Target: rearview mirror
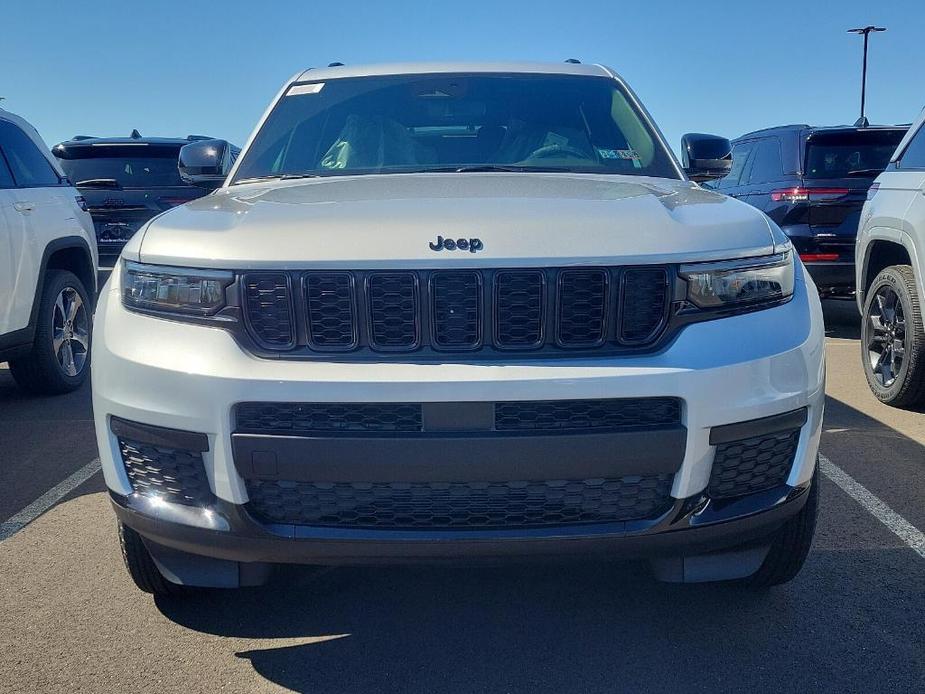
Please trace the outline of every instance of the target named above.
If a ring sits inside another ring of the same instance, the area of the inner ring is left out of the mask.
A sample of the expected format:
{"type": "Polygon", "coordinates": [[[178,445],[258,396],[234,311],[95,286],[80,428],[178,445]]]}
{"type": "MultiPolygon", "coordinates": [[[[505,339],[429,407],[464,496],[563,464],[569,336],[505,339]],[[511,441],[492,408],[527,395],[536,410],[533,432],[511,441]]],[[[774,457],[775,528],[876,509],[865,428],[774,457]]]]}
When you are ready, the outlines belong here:
{"type": "Polygon", "coordinates": [[[178,167],[180,176],[183,181],[196,186],[213,189],[220,187],[227,176],[240,150],[224,140],[214,139],[196,141],[182,147],[179,154],[178,167]]]}
{"type": "Polygon", "coordinates": [[[697,133],[688,133],[683,136],[681,141],[682,161],[683,168],[690,179],[696,182],[701,182],[725,177],[731,171],[732,159],[731,145],[728,139],[713,135],[697,133]]]}

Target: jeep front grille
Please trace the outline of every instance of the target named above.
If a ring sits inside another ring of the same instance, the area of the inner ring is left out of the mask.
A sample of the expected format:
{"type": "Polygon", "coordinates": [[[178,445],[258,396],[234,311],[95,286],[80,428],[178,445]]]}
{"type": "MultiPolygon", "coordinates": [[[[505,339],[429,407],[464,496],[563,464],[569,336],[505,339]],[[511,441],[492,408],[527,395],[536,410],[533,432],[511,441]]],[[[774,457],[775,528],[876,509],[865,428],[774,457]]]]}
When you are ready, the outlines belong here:
{"type": "Polygon", "coordinates": [[[650,347],[659,340],[667,324],[672,292],[669,269],[661,265],[623,268],[564,268],[485,270],[358,271],[250,272],[242,276],[242,302],[247,330],[259,350],[309,357],[337,352],[368,354],[426,352],[479,352],[486,355],[516,353],[566,356],[584,352],[621,352],[650,347]]]}

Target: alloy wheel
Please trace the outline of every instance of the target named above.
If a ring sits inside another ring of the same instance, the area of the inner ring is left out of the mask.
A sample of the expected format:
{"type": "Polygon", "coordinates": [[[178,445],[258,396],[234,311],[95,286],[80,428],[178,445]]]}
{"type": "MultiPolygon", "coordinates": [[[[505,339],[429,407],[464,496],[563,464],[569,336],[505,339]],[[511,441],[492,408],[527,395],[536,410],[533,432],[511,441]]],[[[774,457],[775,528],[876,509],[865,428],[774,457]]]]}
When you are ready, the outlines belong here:
{"type": "Polygon", "coordinates": [[[867,344],[868,358],[872,372],[880,385],[885,388],[891,387],[896,380],[898,374],[902,368],[906,353],[906,321],[901,300],[895,290],[890,285],[884,285],[878,289],[870,305],[868,317],[867,344]]]}
{"type": "Polygon", "coordinates": [[[78,292],[73,287],[65,287],[57,296],[54,307],[52,331],[54,352],[59,366],[67,376],[77,376],[84,369],[89,353],[89,330],[90,320],[86,305],[78,292]]]}

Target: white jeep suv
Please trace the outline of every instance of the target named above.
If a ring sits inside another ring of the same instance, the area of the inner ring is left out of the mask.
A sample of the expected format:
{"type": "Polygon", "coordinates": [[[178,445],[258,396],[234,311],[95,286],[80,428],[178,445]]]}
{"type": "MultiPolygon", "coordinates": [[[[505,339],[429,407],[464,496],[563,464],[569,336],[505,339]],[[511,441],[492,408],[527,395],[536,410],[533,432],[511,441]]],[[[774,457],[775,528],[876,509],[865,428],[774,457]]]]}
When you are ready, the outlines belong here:
{"type": "Polygon", "coordinates": [[[0,363],[8,360],[13,378],[23,389],[40,393],[62,393],[79,387],[87,377],[93,308],[96,295],[96,245],[92,222],[83,199],[68,181],[34,128],[22,118],[0,109],[0,363]]]}
{"type": "Polygon", "coordinates": [[[862,314],[862,363],[872,393],[882,402],[899,407],[912,406],[925,402],[925,333],[922,304],[925,293],[925,109],[895,150],[889,166],[874,182],[863,210],[856,245],[857,301],[862,314]]]}
{"type": "MultiPolygon", "coordinates": [[[[629,87],[607,67],[570,64],[415,64],[318,69],[296,74],[275,99],[219,190],[155,218],[132,239],[99,302],[92,372],[97,437],[129,572],[142,590],[172,593],[189,586],[236,586],[260,583],[274,563],[328,564],[563,555],[648,558],[661,580],[694,581],[749,578],[755,586],[787,582],[802,567],[813,534],[818,494],[815,474],[824,398],[823,322],[817,293],[784,234],[755,208],[696,186],[690,179],[724,175],[729,164],[729,141],[699,134],[685,137],[686,174],[629,87]]],[[[227,162],[219,142],[185,146],[180,170],[192,180],[215,180],[227,162]]]]}

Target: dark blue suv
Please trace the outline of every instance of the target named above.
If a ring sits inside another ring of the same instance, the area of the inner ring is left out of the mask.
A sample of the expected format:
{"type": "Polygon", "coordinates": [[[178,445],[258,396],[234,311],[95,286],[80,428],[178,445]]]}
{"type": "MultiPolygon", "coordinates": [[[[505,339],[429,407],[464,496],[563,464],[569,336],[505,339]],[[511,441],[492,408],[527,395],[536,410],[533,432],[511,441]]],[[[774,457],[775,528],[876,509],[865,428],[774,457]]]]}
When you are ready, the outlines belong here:
{"type": "Polygon", "coordinates": [[[873,180],[886,168],[893,152],[907,130],[906,126],[873,126],[861,128],[851,126],[817,127],[806,125],[787,125],[748,133],[732,142],[733,163],[730,175],[708,186],[723,193],[740,199],[762,210],[776,222],[790,238],[823,296],[852,296],[855,288],[854,249],[861,209],[873,180]]]}
{"type": "Polygon", "coordinates": [[[78,136],[54,146],[52,151],[70,181],[86,199],[96,230],[100,268],[112,267],[128,240],[150,218],[170,208],[208,194],[211,189],[195,186],[181,179],[178,169],[178,158],[181,147],[210,137],[193,135],[183,138],[142,137],[136,129],[129,137],[115,137],[103,138],[78,136]]]}

